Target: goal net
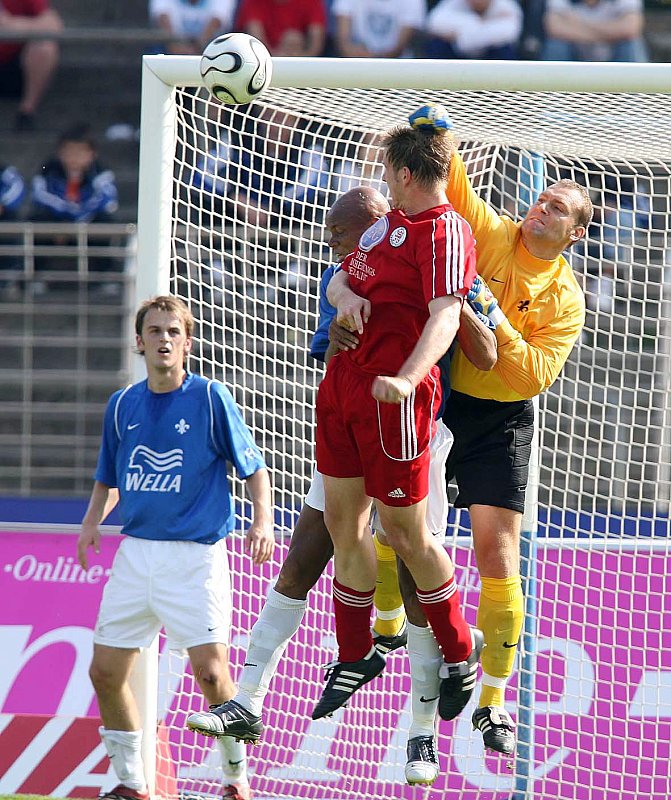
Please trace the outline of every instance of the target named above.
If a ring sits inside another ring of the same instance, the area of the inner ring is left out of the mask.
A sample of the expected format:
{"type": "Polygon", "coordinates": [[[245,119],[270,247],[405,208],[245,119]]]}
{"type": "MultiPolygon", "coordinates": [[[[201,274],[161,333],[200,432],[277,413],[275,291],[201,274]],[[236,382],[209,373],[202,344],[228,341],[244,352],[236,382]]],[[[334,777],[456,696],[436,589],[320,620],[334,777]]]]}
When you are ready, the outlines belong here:
{"type": "MultiPolygon", "coordinates": [[[[588,306],[586,328],[555,385],[538,399],[538,457],[524,525],[523,567],[528,617],[506,703],[518,723],[519,748],[513,763],[483,753],[481,735],[470,730],[470,707],[453,723],[440,723],[438,744],[442,774],[431,790],[407,787],[403,777],[409,710],[409,673],[406,653],[391,654],[383,676],[362,690],[332,719],[311,722],[310,712],[323,687],[322,665],[333,659],[335,646],[328,572],[312,591],[304,624],[285,654],[267,700],[262,744],[248,752],[255,798],[334,800],[431,797],[556,800],[662,800],[670,795],[671,728],[670,483],[670,286],[671,68],[661,65],[393,62],[276,59],[274,86],[250,107],[222,106],[200,87],[196,58],[146,57],[142,120],[138,299],[169,290],[189,303],[199,323],[192,369],[226,382],[240,404],[272,471],[279,547],[272,566],[253,568],[237,534],[230,543],[234,595],[231,661],[235,675],[242,663],[248,635],[281,562],[313,470],[316,389],[324,371],[308,354],[317,319],[319,278],[330,262],[323,215],[341,192],[361,183],[384,189],[376,151],[378,136],[428,100],[448,108],[473,185],[498,211],[519,219],[544,183],[570,177],[589,188],[597,212],[585,243],[571,249],[569,259],[585,291],[588,306]]],[[[221,778],[216,746],[184,730],[186,714],[205,706],[183,658],[163,646],[159,664],[158,793],[218,796],[221,778]]],[[[448,537],[468,620],[474,623],[479,589],[466,514],[452,514],[448,537]]],[[[232,480],[242,531],[249,517],[241,484],[232,480]]]]}

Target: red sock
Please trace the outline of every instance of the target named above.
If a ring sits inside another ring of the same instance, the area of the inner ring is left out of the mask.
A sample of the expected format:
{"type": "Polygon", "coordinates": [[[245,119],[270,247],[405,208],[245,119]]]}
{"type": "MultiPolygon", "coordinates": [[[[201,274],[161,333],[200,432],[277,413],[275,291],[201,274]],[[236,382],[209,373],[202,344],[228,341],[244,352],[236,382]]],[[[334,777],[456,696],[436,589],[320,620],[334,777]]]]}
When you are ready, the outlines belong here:
{"type": "Polygon", "coordinates": [[[352,662],[357,661],[365,657],[373,646],[370,625],[371,612],[373,605],[374,589],[369,592],[363,592],[352,589],[341,584],[334,577],[333,584],[333,597],[336,625],[336,634],[339,647],[339,662],[352,662]]]}
{"type": "Polygon", "coordinates": [[[444,660],[449,663],[455,663],[465,660],[470,655],[472,648],[472,639],[470,629],[463,616],[460,606],[460,596],[453,577],[448,582],[432,590],[423,590],[417,589],[416,594],[442,651],[444,660]]]}

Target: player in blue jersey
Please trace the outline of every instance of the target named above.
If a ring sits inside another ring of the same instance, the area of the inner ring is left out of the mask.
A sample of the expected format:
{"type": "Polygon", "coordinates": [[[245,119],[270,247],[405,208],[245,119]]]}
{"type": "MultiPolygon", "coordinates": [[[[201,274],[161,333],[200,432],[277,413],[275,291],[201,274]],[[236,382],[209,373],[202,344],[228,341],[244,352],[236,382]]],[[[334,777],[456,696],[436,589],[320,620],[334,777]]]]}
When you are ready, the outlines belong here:
{"type": "MultiPolygon", "coordinates": [[[[95,481],[78,542],[78,560],[85,570],[88,566],[87,548],[99,549],[99,526],[118,501],[124,535],[106,585],[94,634],[94,652],[90,670],[103,724],[100,733],[120,783],[104,796],[108,800],[149,800],[140,753],[142,733],[138,711],[127,681],[140,648],[148,646],[162,626],[174,646],[188,652],[194,675],[209,705],[222,703],[236,694],[228,663],[228,642],[231,613],[230,577],[225,539],[235,525],[227,479],[228,463],[244,481],[253,504],[253,520],[246,534],[246,549],[256,565],[268,561],[274,549],[270,482],[265,463],[227,387],[189,372],[185,366],[191,349],[194,323],[190,310],[177,298],[163,295],[142,303],[135,320],[137,350],[145,359],[148,379],[114,393],[107,404],[95,481]]],[[[232,800],[250,800],[244,746],[230,739],[220,743],[224,776],[223,797],[232,800]]]]}
{"type": "MultiPolygon", "coordinates": [[[[238,693],[234,699],[209,712],[191,715],[187,721],[188,727],[206,735],[218,737],[236,737],[248,742],[257,742],[263,731],[262,712],[269,685],[288,643],[300,626],[307,604],[306,596],[321,576],[333,553],[333,546],[324,521],[324,492],[320,473],[316,473],[291,538],[290,548],[275,585],[270,591],[259,617],[252,630],[244,667],[240,676],[238,693]]],[[[378,577],[383,576],[381,597],[375,596],[377,617],[373,627],[374,641],[382,653],[397,648],[407,640],[413,679],[413,720],[409,735],[406,777],[409,783],[431,785],[439,773],[433,742],[437,702],[425,702],[426,697],[438,697],[438,667],[434,655],[435,640],[422,617],[409,617],[417,624],[409,624],[396,635],[376,631],[400,616],[393,611],[401,610],[401,622],[405,619],[397,584],[395,555],[379,531],[375,537],[378,560],[378,577]],[[384,618],[384,606],[388,607],[389,620],[384,618]],[[437,690],[430,695],[428,685],[437,690]]],[[[355,248],[362,233],[389,209],[386,199],[371,187],[358,187],[342,195],[326,216],[330,246],[339,262],[355,248]]],[[[310,354],[318,360],[326,361],[341,349],[357,346],[358,340],[354,334],[333,325],[335,310],[326,299],[326,288],[339,267],[336,263],[325,270],[320,284],[319,323],[312,340],[310,354]],[[329,342],[329,330],[338,338],[329,342]]],[[[427,516],[428,528],[438,536],[444,536],[447,520],[444,467],[451,443],[451,435],[441,421],[431,446],[435,467],[431,484],[435,489],[427,516]]],[[[495,339],[468,308],[463,311],[460,335],[469,357],[484,369],[490,369],[496,361],[495,339]]]]}

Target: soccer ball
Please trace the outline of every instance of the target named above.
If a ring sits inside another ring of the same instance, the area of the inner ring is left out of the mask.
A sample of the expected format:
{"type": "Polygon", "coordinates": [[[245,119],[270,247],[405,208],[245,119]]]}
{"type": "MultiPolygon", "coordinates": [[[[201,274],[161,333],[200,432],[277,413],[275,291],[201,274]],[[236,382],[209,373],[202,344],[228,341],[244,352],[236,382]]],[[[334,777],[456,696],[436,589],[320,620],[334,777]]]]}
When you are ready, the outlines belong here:
{"type": "Polygon", "coordinates": [[[272,75],[272,60],[269,52],[263,43],[254,37],[244,33],[227,33],[216,38],[207,45],[201,58],[200,71],[205,85],[215,98],[226,104],[246,104],[258,97],[269,85],[272,75]]]}
{"type": "Polygon", "coordinates": [[[409,116],[409,122],[410,126],[416,129],[428,131],[443,130],[450,130],[453,126],[448,114],[446,110],[443,106],[438,104],[429,103],[422,106],[409,116]]]}

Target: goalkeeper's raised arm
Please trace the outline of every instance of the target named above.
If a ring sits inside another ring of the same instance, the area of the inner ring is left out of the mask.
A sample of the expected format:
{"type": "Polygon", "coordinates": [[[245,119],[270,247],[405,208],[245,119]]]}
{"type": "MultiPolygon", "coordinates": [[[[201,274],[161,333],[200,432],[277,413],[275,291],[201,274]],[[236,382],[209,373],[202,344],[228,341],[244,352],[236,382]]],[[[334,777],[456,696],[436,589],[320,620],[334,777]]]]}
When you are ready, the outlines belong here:
{"type": "MultiPolygon", "coordinates": [[[[463,161],[456,153],[451,159],[447,187],[448,199],[470,225],[476,238],[478,276],[466,297],[473,310],[493,326],[497,342],[497,362],[489,372],[475,369],[458,346],[451,367],[452,392],[446,402],[443,420],[454,435],[454,444],[447,463],[447,479],[455,478],[459,491],[455,506],[469,509],[475,553],[482,584],[477,618],[487,645],[482,655],[483,687],[471,722],[482,733],[485,747],[510,755],[515,748],[514,721],[503,706],[506,683],[511,674],[523,626],[524,608],[519,562],[520,536],[534,424],[532,397],[553,384],[582,329],[584,318],[584,297],[563,252],[584,237],[592,216],[592,205],[586,190],[575,182],[562,180],[544,189],[521,222],[513,220],[478,197],[470,184],[463,161]],[[487,452],[486,461],[478,456],[487,452]]],[[[453,127],[445,110],[439,106],[425,106],[409,117],[412,127],[444,129],[453,127]]]]}

